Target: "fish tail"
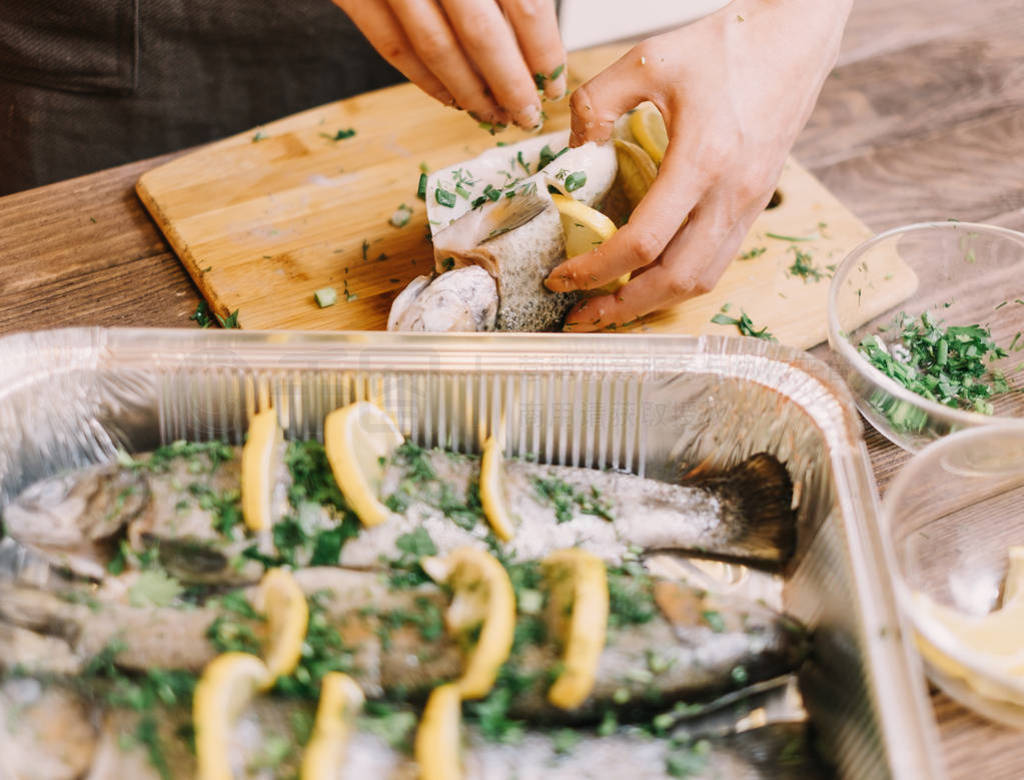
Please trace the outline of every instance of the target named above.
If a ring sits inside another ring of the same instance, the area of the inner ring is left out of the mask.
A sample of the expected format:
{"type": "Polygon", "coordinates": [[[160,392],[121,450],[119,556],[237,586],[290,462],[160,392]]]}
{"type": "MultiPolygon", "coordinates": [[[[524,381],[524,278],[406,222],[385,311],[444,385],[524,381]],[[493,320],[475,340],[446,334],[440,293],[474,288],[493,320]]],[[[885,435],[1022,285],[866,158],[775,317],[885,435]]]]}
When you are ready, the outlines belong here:
{"type": "Polygon", "coordinates": [[[732,540],[744,553],[768,562],[782,564],[793,554],[796,543],[796,516],[793,506],[793,484],[785,465],[768,453],[756,453],[725,474],[703,483],[707,487],[714,487],[727,498],[726,504],[730,509],[729,523],[735,530],[732,540]]]}

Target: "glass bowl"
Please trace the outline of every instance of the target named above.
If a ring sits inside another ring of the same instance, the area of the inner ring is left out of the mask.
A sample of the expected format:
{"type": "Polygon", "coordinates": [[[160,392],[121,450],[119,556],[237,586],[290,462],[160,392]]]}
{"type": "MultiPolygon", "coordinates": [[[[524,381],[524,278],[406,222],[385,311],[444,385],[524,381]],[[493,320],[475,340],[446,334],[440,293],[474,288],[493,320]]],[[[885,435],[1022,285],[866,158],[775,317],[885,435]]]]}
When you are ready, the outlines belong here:
{"type": "Polygon", "coordinates": [[[949,221],[915,224],[887,231],[857,246],[838,266],[829,290],[828,327],[833,364],[851,390],[860,411],[880,433],[903,448],[914,452],[933,440],[957,430],[1024,417],[1024,393],[1016,392],[1024,387],[1024,336],[1024,234],[1002,227],[949,221]],[[876,334],[884,339],[898,314],[905,313],[915,318],[927,311],[944,326],[981,324],[989,328],[996,344],[1008,350],[1008,356],[990,365],[1004,374],[1013,391],[992,398],[993,416],[952,407],[918,396],[877,369],[857,350],[862,340],[876,334]]]}
{"type": "Polygon", "coordinates": [[[911,622],[928,677],[951,697],[988,718],[1018,728],[1024,728],[1024,676],[1012,676],[970,649],[922,604],[919,593],[936,603],[970,615],[985,615],[999,605],[1010,547],[1024,545],[1024,423],[1014,422],[1005,426],[986,426],[956,433],[934,443],[919,452],[898,475],[882,501],[882,527],[894,553],[894,582],[900,607],[911,622]]]}

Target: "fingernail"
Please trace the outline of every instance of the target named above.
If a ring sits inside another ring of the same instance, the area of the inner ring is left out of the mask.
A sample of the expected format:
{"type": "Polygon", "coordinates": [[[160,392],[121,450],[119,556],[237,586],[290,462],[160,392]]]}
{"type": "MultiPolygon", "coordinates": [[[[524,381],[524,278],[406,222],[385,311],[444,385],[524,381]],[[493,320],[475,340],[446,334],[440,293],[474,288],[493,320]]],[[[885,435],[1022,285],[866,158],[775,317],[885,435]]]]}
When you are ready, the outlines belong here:
{"type": "Polygon", "coordinates": [[[567,80],[565,75],[561,75],[554,82],[549,82],[545,89],[545,93],[548,99],[554,101],[558,101],[564,98],[567,93],[567,80]]]}
{"type": "Polygon", "coordinates": [[[541,124],[540,110],[536,104],[530,104],[516,113],[515,118],[516,124],[525,129],[537,129],[541,124]]]}

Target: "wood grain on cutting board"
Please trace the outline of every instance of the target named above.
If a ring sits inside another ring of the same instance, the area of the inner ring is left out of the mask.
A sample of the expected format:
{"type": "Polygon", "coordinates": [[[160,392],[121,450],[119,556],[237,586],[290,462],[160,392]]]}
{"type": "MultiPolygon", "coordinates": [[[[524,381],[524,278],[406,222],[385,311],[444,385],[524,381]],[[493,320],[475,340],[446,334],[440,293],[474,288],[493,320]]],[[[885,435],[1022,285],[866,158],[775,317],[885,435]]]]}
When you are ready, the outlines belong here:
{"type": "MultiPolygon", "coordinates": [[[[463,113],[442,107],[411,85],[400,85],[306,111],[207,146],[144,174],[136,185],[139,195],[215,312],[223,317],[237,310],[239,326],[248,329],[384,329],[392,299],[412,278],[433,268],[424,204],[415,197],[421,163],[433,170],[477,155],[500,140],[511,143],[527,136],[514,129],[493,137],[463,113]],[[314,291],[327,285],[338,290],[338,304],[321,310],[313,298],[314,291]],[[399,229],[388,220],[403,202],[414,209],[410,222],[399,229]],[[337,137],[351,127],[353,137],[337,137]]],[[[790,158],[778,184],[781,202],[758,219],[738,254],[761,253],[732,263],[713,292],[643,319],[629,329],[677,333],[736,333],[736,328],[709,322],[726,305],[731,316],[746,312],[758,328],[764,326],[782,342],[805,349],[826,339],[827,266],[837,264],[848,250],[869,236],[871,232],[810,174],[790,158]],[[816,281],[789,273],[799,248],[824,276],[816,281]],[[809,238],[799,243],[771,236],[809,238]]],[[[894,255],[889,263],[874,262],[866,281],[864,316],[869,319],[907,296],[917,284],[912,272],[894,255]]],[[[576,86],[623,52],[621,45],[572,54],[569,60],[570,86],[576,86]]],[[[568,128],[568,101],[547,105],[546,131],[568,128]]]]}

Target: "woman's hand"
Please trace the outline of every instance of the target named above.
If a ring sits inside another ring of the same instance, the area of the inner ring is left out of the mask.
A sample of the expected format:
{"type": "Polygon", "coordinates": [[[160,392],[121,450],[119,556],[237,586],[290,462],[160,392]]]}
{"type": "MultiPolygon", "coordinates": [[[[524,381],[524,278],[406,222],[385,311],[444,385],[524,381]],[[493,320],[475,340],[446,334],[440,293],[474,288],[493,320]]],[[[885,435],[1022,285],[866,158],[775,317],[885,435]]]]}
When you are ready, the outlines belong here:
{"type": "Polygon", "coordinates": [[[550,99],[559,99],[566,91],[565,52],[561,42],[553,0],[334,0],[349,16],[379,53],[400,72],[442,103],[466,109],[479,120],[498,125],[514,123],[529,130],[541,126],[540,89],[550,99]]]}
{"type": "Polygon", "coordinates": [[[755,220],[769,200],[792,143],[808,119],[824,81],[834,63],[851,0],[740,0],[691,25],[645,41],[573,94],[571,144],[609,139],[616,118],[642,101],[652,100],[667,121],[669,144],[657,178],[624,227],[594,251],[570,259],[553,270],[545,283],[552,291],[594,289],[627,273],[643,269],[616,293],[589,298],[568,315],[566,330],[586,331],[627,323],[645,314],[710,290],[717,282],[755,220]]]}

